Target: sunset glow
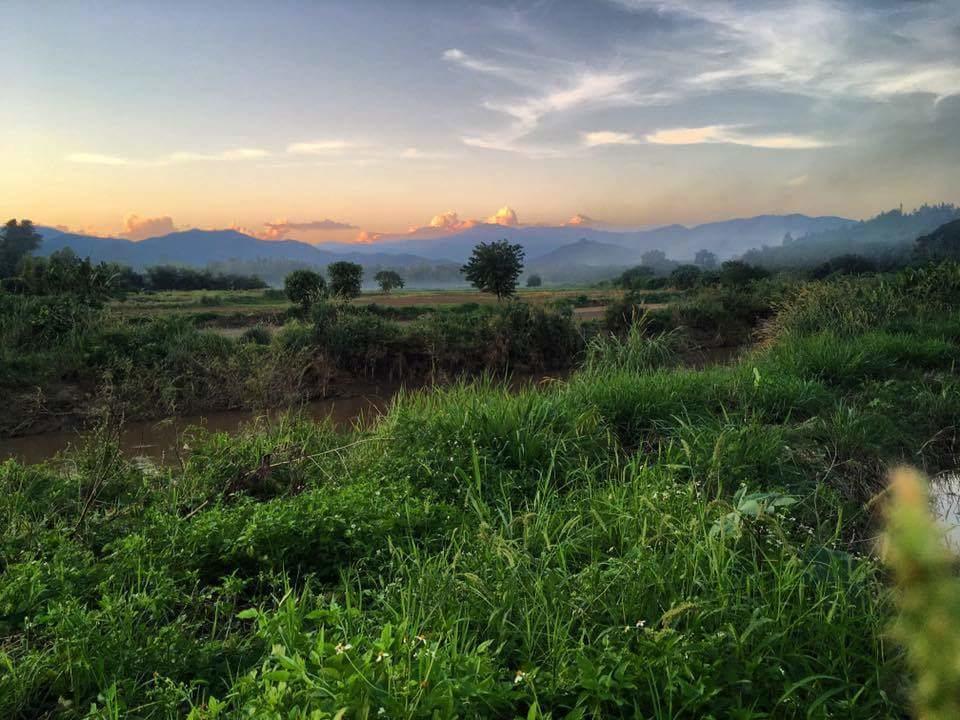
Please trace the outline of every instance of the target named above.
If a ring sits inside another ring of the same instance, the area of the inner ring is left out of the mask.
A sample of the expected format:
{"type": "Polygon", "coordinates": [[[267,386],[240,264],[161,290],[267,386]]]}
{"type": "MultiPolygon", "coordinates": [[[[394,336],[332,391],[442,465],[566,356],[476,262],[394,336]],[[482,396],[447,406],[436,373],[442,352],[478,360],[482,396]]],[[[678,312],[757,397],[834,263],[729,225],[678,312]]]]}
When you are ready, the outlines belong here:
{"type": "Polygon", "coordinates": [[[357,242],[467,228],[477,223],[562,225],[571,217],[596,217],[613,227],[696,222],[775,211],[866,217],[886,207],[952,200],[960,178],[960,38],[954,0],[913,3],[814,0],[802,3],[713,0],[677,4],[644,0],[526,3],[362,3],[183,5],[175,13],[154,2],[117,2],[98,12],[80,3],[42,3],[12,0],[0,6],[4,26],[36,29],[8,37],[0,124],[2,213],[85,232],[138,239],[175,228],[239,228],[264,239],[357,242]]]}

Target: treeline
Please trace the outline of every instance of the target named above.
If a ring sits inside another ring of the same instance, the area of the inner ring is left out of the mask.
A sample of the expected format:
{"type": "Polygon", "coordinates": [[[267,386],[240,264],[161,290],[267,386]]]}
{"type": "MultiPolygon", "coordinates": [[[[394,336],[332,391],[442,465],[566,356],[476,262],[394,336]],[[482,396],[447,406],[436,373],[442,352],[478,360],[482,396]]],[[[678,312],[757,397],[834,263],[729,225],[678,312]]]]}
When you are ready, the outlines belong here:
{"type": "Polygon", "coordinates": [[[771,269],[813,268],[833,258],[854,255],[868,259],[882,270],[895,270],[906,266],[918,259],[914,244],[916,239],[949,222],[960,219],[960,208],[952,204],[924,205],[910,212],[894,209],[867,220],[795,239],[787,235],[780,246],[767,246],[749,251],[742,256],[743,261],[771,269]]]}
{"type": "Polygon", "coordinates": [[[267,284],[258,276],[168,265],[153,266],[141,273],[123,264],[102,262],[94,264],[89,258],[81,258],[70,248],[61,249],[47,257],[32,255],[43,240],[29,220],[9,220],[0,231],[0,291],[22,295],[39,296],[69,294],[91,299],[121,296],[127,293],[148,290],[246,290],[267,288],[267,284]]]}
{"type": "Polygon", "coordinates": [[[865,275],[881,272],[889,272],[945,260],[960,261],[960,209],[951,205],[923,206],[909,215],[896,210],[859,224],[795,240],[787,236],[782,247],[748,251],[741,259],[726,261],[716,268],[716,255],[706,250],[699,251],[693,264],[682,264],[670,259],[661,250],[652,250],[642,255],[642,263],[623,272],[613,281],[614,285],[633,291],[672,288],[687,290],[697,287],[742,286],[769,276],[773,271],[784,272],[802,279],[821,280],[834,276],[865,275]],[[868,238],[886,237],[886,242],[860,242],[868,238]],[[931,221],[949,218],[944,223],[930,227],[931,221]],[[837,252],[852,248],[862,252],[837,252]],[[794,257],[794,262],[786,262],[786,257],[794,257]]]}

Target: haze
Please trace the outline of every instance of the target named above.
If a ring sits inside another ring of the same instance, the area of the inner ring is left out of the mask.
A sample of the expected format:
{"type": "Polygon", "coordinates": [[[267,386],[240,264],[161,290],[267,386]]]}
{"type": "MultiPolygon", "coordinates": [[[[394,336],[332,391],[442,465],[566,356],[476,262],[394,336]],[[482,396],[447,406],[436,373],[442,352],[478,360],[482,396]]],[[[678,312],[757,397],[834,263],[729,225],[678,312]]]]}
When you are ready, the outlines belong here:
{"type": "Polygon", "coordinates": [[[577,214],[607,226],[633,227],[785,212],[865,217],[889,207],[953,200],[960,177],[960,13],[956,0],[791,2],[719,0],[501,3],[409,2],[36,3],[6,0],[0,7],[0,21],[7,30],[2,68],[0,212],[82,232],[140,238],[188,227],[242,228],[261,237],[290,237],[312,242],[370,240],[432,223],[454,229],[470,220],[562,224],[577,214]]]}

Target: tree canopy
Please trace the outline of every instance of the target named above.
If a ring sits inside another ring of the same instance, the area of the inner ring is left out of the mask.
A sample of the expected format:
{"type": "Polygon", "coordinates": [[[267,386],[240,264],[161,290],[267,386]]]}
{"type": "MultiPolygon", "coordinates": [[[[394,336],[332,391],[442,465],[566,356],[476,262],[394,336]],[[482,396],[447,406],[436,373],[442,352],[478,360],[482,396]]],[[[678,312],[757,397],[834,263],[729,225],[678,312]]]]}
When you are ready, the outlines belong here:
{"type": "Polygon", "coordinates": [[[0,230],[0,278],[10,277],[15,274],[22,259],[33,253],[41,245],[42,237],[35,229],[32,221],[24,219],[19,222],[15,219],[11,219],[0,230]]]}
{"type": "Polygon", "coordinates": [[[388,293],[397,288],[403,288],[405,283],[402,277],[396,271],[390,270],[381,270],[375,274],[374,278],[384,293],[388,293]]]}
{"type": "Polygon", "coordinates": [[[352,298],[360,295],[363,272],[362,265],[346,261],[338,261],[326,266],[330,282],[330,289],[333,295],[348,298],[352,298]]]}
{"type": "Polygon", "coordinates": [[[314,271],[306,269],[298,269],[288,274],[284,281],[284,291],[291,302],[304,308],[308,308],[325,294],[326,288],[326,283],[322,275],[314,271]]]}
{"type": "Polygon", "coordinates": [[[471,257],[461,270],[466,279],[480,291],[495,294],[499,300],[515,293],[520,275],[523,269],[524,251],[520,244],[511,244],[506,239],[489,243],[481,242],[473,249],[471,257]]]}

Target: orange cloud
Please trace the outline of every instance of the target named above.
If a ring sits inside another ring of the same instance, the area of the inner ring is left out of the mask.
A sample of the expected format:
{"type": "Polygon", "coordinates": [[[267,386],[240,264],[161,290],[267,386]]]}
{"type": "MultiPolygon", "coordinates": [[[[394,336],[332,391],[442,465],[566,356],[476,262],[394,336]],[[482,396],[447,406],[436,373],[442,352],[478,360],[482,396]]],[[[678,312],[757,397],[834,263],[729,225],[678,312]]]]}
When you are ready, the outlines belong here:
{"type": "Polygon", "coordinates": [[[569,226],[589,226],[594,224],[597,222],[588,216],[578,213],[569,219],[564,225],[569,226]]]}
{"type": "MultiPolygon", "coordinates": [[[[457,212],[450,210],[434,216],[430,221],[427,227],[445,230],[456,231],[467,229],[476,226],[478,223],[474,220],[460,220],[457,212]]],[[[422,228],[411,228],[412,233],[422,228]]]]}
{"type": "Polygon", "coordinates": [[[129,214],[125,219],[125,230],[119,236],[136,241],[168,234],[177,230],[171,217],[165,216],[150,218],[142,218],[135,214],[129,214]]]}
{"type": "Polygon", "coordinates": [[[384,234],[365,230],[361,230],[358,234],[354,242],[364,244],[372,243],[384,238],[384,234]]]}
{"type": "Polygon", "coordinates": [[[495,214],[486,220],[487,224],[493,224],[505,226],[515,227],[521,224],[515,211],[507,205],[498,210],[495,214]]]}

